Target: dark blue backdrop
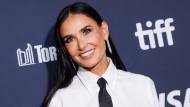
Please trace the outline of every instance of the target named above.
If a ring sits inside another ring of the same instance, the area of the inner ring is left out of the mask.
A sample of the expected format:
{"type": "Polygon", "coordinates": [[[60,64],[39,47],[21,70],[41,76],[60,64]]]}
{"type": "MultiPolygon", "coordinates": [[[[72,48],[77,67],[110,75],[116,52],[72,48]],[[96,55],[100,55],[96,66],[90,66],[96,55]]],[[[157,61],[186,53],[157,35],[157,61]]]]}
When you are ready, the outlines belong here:
{"type": "MultiPolygon", "coordinates": [[[[130,72],[139,73],[148,76],[154,80],[157,90],[161,107],[190,107],[190,77],[189,79],[190,71],[190,46],[189,42],[190,38],[190,29],[190,0],[145,0],[147,1],[135,0],[105,1],[81,0],[91,5],[100,13],[104,20],[108,22],[111,36],[122,59],[126,67],[130,72]],[[137,23],[141,24],[142,33],[141,31],[138,36],[134,36],[137,29],[136,25],[137,23]],[[160,42],[158,41],[160,37],[163,37],[164,46],[159,46],[160,42]],[[173,44],[168,45],[168,40],[173,42],[173,44]],[[152,42],[155,46],[150,47],[152,42]],[[145,45],[146,49],[141,48],[145,45]],[[140,46],[139,42],[140,40],[142,44],[140,46]],[[168,21],[167,19],[173,19],[168,21]],[[165,33],[167,32],[172,34],[165,33]]],[[[41,1],[37,0],[30,1],[22,0],[12,1],[14,0],[8,0],[0,2],[0,64],[1,68],[0,75],[0,107],[39,107],[44,97],[51,86],[54,75],[56,55],[55,57],[53,34],[53,27],[59,13],[63,7],[76,1],[77,0],[72,0],[68,1],[64,0],[55,0],[57,1],[45,0],[41,1]]]]}

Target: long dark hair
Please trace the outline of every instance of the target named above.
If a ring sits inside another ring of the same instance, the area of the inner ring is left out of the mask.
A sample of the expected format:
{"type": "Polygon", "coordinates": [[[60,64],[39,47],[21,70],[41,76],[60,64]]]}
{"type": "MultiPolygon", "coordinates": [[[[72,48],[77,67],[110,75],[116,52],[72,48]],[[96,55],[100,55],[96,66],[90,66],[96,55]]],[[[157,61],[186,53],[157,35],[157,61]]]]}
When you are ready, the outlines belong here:
{"type": "MultiPolygon", "coordinates": [[[[42,106],[40,107],[47,107],[49,104],[53,96],[58,89],[68,87],[71,83],[73,78],[76,74],[77,72],[78,64],[74,62],[70,56],[68,54],[66,50],[62,39],[60,33],[60,28],[62,23],[66,20],[70,13],[71,14],[83,14],[91,18],[97,22],[98,26],[102,26],[101,25],[103,21],[102,19],[95,9],[88,5],[84,3],[80,2],[76,2],[75,4],[69,5],[62,10],[59,15],[56,22],[55,29],[55,37],[57,52],[57,63],[57,70],[55,78],[53,87],[49,93],[44,100],[42,106]]],[[[121,69],[126,71],[126,69],[120,58],[112,41],[110,35],[108,38],[110,44],[111,50],[112,48],[112,53],[110,53],[108,47],[106,43],[106,55],[111,58],[117,69],[121,69]]]]}

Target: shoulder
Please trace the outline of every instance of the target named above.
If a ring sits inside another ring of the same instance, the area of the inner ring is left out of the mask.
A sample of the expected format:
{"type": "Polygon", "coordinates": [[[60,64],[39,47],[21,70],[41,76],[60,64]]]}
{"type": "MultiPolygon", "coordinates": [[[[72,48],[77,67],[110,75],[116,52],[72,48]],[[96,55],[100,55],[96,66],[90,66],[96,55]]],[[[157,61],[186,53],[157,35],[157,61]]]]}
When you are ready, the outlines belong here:
{"type": "Polygon", "coordinates": [[[117,77],[118,81],[129,82],[139,84],[143,83],[150,84],[153,82],[152,79],[147,76],[140,74],[133,73],[128,71],[118,70],[118,79],[117,77]]]}
{"type": "Polygon", "coordinates": [[[124,95],[130,95],[130,97],[136,99],[137,101],[140,95],[142,99],[143,98],[142,100],[141,98],[139,102],[143,102],[141,101],[147,102],[147,101],[149,102],[151,106],[149,107],[158,107],[158,101],[156,89],[154,84],[153,80],[146,76],[141,74],[136,74],[128,71],[118,70],[117,81],[117,87],[121,87],[123,88],[119,88],[125,90],[122,92],[126,94],[124,95]]]}
{"type": "Polygon", "coordinates": [[[67,87],[63,88],[57,90],[53,97],[51,101],[51,103],[58,103],[62,102],[67,99],[68,99],[73,96],[74,96],[79,92],[81,91],[79,90],[84,88],[84,87],[77,76],[74,76],[72,83],[67,87]]]}
{"type": "Polygon", "coordinates": [[[118,70],[117,81],[117,85],[121,86],[122,87],[127,89],[125,90],[131,90],[131,92],[142,92],[147,95],[148,94],[155,90],[154,81],[153,83],[152,79],[144,75],[140,74],[138,74],[127,71],[118,70]]]}
{"type": "Polygon", "coordinates": [[[63,96],[64,93],[64,97],[65,96],[69,95],[70,97],[70,93],[71,94],[79,91],[75,90],[79,88],[79,87],[83,87],[82,83],[81,82],[77,76],[74,76],[73,79],[72,83],[67,87],[63,88],[62,88],[58,90],[57,91],[54,96],[63,96]]]}
{"type": "Polygon", "coordinates": [[[58,89],[52,98],[50,103],[49,107],[62,107],[66,102],[64,101],[73,101],[71,100],[72,98],[72,97],[78,94],[79,94],[80,91],[85,89],[84,88],[84,87],[81,82],[77,76],[74,76],[73,79],[72,83],[67,87],[59,89],[58,89]]]}

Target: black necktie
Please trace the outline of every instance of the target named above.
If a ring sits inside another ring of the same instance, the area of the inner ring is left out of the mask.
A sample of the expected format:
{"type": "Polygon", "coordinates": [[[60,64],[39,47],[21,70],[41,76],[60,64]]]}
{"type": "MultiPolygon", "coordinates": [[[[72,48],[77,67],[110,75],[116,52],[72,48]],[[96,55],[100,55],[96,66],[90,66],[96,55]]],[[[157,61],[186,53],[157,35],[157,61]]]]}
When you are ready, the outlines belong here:
{"type": "Polygon", "coordinates": [[[97,82],[100,88],[99,95],[99,103],[100,107],[113,107],[112,101],[110,96],[106,90],[106,85],[107,81],[103,78],[98,79],[98,82],[97,82]]]}

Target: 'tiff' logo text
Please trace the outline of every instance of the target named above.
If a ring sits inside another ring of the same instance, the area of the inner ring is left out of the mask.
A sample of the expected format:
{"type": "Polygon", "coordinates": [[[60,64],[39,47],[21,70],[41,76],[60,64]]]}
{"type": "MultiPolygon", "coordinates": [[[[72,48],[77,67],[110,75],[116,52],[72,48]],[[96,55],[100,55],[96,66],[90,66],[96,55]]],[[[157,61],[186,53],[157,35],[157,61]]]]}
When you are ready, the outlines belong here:
{"type": "MultiPolygon", "coordinates": [[[[158,44],[159,47],[164,47],[164,44],[163,33],[167,34],[166,35],[167,41],[169,46],[172,46],[174,44],[172,35],[172,31],[176,30],[175,29],[175,27],[170,25],[174,21],[173,18],[167,18],[166,20],[160,19],[156,21],[155,22],[155,29],[153,29],[143,30],[142,25],[141,23],[136,23],[137,32],[136,30],[135,35],[137,37],[138,37],[140,48],[143,50],[147,50],[151,48],[156,48],[155,35],[154,35],[155,33],[157,38],[158,44]],[[145,36],[148,36],[150,45],[146,44],[145,41],[145,36]]],[[[147,21],[146,23],[146,27],[150,28],[151,26],[152,28],[152,23],[151,21],[147,21]]]]}

